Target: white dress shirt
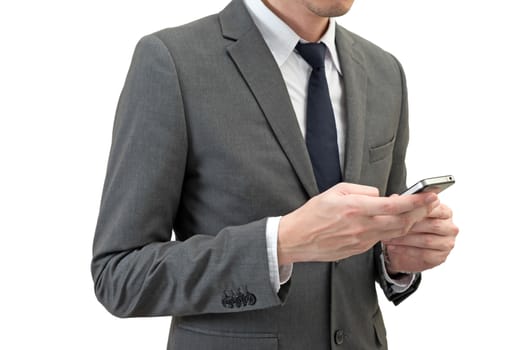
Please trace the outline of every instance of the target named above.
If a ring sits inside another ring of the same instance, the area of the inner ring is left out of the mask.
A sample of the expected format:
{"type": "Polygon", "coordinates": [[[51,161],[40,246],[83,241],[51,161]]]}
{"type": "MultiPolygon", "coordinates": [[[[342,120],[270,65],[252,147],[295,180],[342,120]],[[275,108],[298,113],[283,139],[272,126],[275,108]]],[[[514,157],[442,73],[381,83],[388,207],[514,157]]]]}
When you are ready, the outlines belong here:
{"type": "MultiPolygon", "coordinates": [[[[308,82],[312,70],[309,64],[295,51],[295,47],[299,41],[307,42],[301,38],[284,22],[276,15],[260,0],[243,0],[255,24],[261,33],[279,68],[287,88],[296,117],[303,136],[305,138],[308,82]]],[[[325,60],[325,71],[335,118],[337,133],[337,139],[341,168],[343,168],[345,132],[345,105],[343,99],[343,85],[342,74],[335,44],[335,20],[330,19],[329,27],[320,40],[326,45],[327,49],[325,60]]],[[[280,290],[280,285],[288,281],[292,273],[292,265],[279,266],[277,255],[277,242],[280,217],[272,217],[267,220],[266,234],[269,268],[271,281],[276,291],[280,290]]],[[[408,289],[413,280],[414,276],[397,281],[390,280],[383,263],[383,269],[388,281],[393,284],[394,291],[401,292],[408,289]]]]}

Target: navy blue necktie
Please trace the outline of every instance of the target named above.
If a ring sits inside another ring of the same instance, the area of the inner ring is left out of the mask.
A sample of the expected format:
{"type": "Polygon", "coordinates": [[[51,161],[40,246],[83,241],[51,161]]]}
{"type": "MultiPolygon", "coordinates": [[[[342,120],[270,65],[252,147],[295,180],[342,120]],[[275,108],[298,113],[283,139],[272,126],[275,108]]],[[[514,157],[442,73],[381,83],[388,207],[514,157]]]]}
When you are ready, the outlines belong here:
{"type": "Polygon", "coordinates": [[[337,134],[333,109],[331,103],[325,71],[324,62],[326,47],[323,43],[298,43],[296,47],[297,51],[312,68],[308,86],[306,121],[306,143],[319,190],[321,193],[341,181],[341,174],[337,141],[337,134]]]}

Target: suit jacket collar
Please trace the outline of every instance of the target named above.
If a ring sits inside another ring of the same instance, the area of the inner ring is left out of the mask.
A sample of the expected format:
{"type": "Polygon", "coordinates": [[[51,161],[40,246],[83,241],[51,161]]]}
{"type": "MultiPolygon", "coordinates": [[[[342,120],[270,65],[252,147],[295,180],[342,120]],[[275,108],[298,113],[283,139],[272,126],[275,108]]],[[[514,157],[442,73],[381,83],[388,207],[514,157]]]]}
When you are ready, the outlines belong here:
{"type": "Polygon", "coordinates": [[[361,174],[363,155],[365,148],[366,121],[367,83],[367,75],[364,66],[364,57],[359,45],[355,44],[355,41],[351,33],[337,25],[336,34],[336,44],[343,74],[344,89],[347,119],[346,128],[345,161],[343,167],[343,180],[348,182],[359,183],[361,180],[361,174]]]}
{"type": "Polygon", "coordinates": [[[238,40],[247,32],[254,28],[255,26],[246,8],[243,3],[243,0],[232,0],[219,14],[219,19],[223,37],[233,40],[238,40]]]}
{"type": "MultiPolygon", "coordinates": [[[[224,37],[233,41],[227,48],[228,53],[251,90],[273,131],[275,136],[295,171],[298,177],[309,196],[315,196],[318,192],[315,177],[304,140],[301,133],[286,87],[279,69],[271,53],[246,9],[242,0],[234,0],[218,15],[224,37]]],[[[364,123],[366,95],[366,74],[359,61],[360,55],[352,49],[354,41],[350,33],[339,27],[336,30],[336,43],[343,76],[346,99],[347,121],[345,163],[343,167],[343,181],[359,182],[364,139],[364,123]]]]}

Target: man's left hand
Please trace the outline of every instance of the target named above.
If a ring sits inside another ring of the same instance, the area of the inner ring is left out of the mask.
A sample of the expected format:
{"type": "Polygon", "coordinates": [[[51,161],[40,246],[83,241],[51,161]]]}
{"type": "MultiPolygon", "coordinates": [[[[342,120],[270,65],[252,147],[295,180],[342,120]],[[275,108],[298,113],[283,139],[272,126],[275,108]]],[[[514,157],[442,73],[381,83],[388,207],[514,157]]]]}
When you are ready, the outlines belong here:
{"type": "Polygon", "coordinates": [[[420,272],[424,270],[430,269],[443,263],[447,258],[455,244],[456,237],[459,231],[458,227],[453,223],[452,218],[453,214],[451,209],[444,204],[440,204],[423,220],[415,224],[407,235],[387,241],[383,242],[388,256],[387,269],[390,274],[395,274],[401,272],[420,272]]]}

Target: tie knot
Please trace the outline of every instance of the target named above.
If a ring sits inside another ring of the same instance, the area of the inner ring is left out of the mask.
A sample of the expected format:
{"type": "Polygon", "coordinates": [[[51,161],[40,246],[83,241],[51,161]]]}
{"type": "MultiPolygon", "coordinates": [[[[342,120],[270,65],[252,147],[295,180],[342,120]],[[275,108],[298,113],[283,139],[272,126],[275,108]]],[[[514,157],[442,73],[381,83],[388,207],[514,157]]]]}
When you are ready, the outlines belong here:
{"type": "Polygon", "coordinates": [[[322,43],[297,43],[296,49],[306,62],[314,69],[324,68],[324,61],[326,50],[326,46],[322,43]]]}

